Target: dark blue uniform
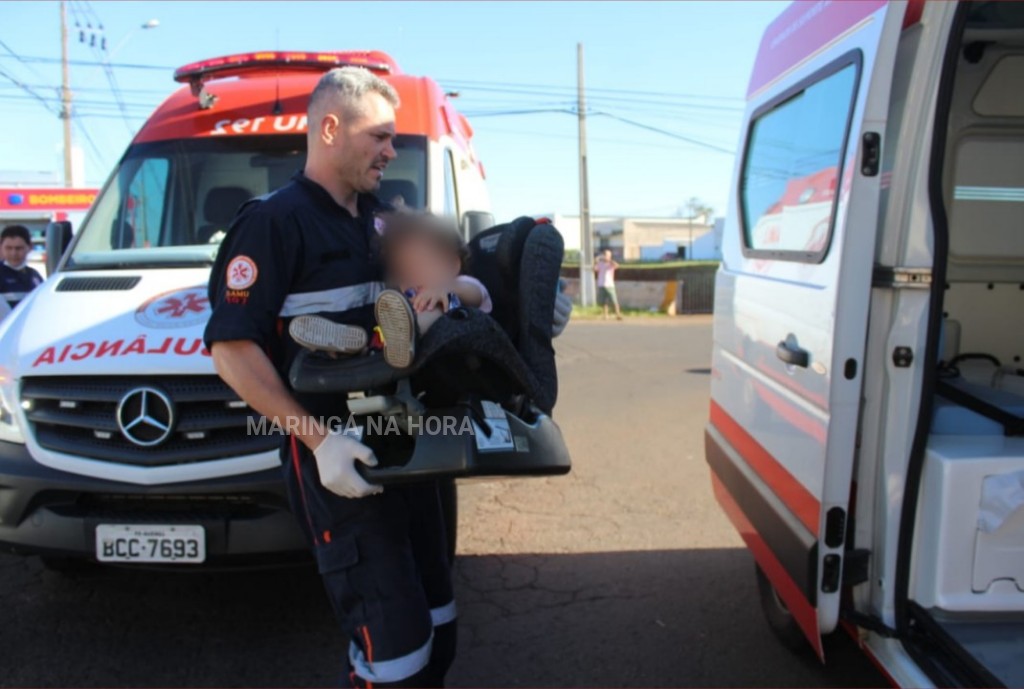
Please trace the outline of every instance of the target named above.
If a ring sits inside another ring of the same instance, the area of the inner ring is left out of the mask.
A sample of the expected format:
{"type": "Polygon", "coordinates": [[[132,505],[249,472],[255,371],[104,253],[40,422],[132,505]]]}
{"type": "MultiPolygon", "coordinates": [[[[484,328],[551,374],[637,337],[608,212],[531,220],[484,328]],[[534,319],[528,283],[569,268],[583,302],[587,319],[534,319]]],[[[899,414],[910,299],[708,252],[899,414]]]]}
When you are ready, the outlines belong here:
{"type": "MultiPolygon", "coordinates": [[[[351,639],[343,681],[355,686],[440,686],[454,657],[455,611],[442,515],[436,482],[390,486],[380,495],[357,499],[341,498],[322,487],[311,451],[290,436],[282,449],[282,461],[293,508],[313,545],[318,565],[342,631],[351,639]]],[[[323,188],[300,173],[287,186],[242,206],[221,246],[210,277],[209,292],[213,312],[205,333],[207,347],[218,341],[251,340],[263,347],[283,378],[300,349],[288,334],[288,324],[295,315],[314,314],[369,329],[373,326],[373,301],[383,286],[374,213],[387,209],[373,195],[358,196],[358,218],[336,203],[323,188]]],[[[313,417],[344,416],[348,411],[339,395],[293,393],[313,417]]]]}
{"type": "Polygon", "coordinates": [[[4,263],[0,265],[0,289],[4,298],[12,309],[33,290],[44,281],[41,275],[34,269],[26,265],[19,269],[13,268],[4,263]]]}

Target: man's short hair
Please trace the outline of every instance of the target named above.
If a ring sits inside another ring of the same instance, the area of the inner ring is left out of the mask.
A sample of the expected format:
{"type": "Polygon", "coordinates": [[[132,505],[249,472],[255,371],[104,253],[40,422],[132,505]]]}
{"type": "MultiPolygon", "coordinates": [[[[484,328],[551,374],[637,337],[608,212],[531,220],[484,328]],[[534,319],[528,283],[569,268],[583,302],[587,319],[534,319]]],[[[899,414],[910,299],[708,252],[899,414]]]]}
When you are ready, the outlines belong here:
{"type": "Polygon", "coordinates": [[[308,107],[308,113],[311,124],[321,116],[322,110],[336,98],[347,115],[360,112],[361,100],[370,93],[376,93],[383,97],[392,107],[398,108],[400,104],[398,94],[392,86],[369,70],[361,67],[347,66],[330,70],[321,77],[311,95],[308,107]]]}
{"type": "Polygon", "coordinates": [[[0,233],[0,243],[5,240],[11,238],[20,238],[31,247],[31,234],[27,227],[15,224],[6,226],[0,233]]]}

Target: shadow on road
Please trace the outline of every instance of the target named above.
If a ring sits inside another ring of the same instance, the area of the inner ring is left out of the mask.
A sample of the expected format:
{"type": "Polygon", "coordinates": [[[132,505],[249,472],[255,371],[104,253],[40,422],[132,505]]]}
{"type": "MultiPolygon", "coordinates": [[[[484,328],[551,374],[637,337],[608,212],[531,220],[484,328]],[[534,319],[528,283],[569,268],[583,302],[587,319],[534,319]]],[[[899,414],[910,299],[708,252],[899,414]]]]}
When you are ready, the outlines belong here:
{"type": "Polygon", "coordinates": [[[460,595],[462,653],[451,679],[459,686],[888,686],[846,635],[837,634],[827,640],[828,665],[823,667],[810,652],[800,658],[780,647],[763,620],[759,606],[752,559],[746,550],[728,548],[555,555],[480,556],[461,559],[457,571],[460,595]]]}
{"type": "MultiPolygon", "coordinates": [[[[880,679],[844,637],[829,640],[830,666],[821,668],[815,659],[793,657],[777,644],[760,617],[749,555],[741,549],[459,557],[456,576],[461,619],[459,656],[450,678],[454,686],[880,686],[880,679]]],[[[250,573],[188,574],[99,569],[71,578],[43,570],[38,560],[0,557],[0,575],[3,579],[0,681],[5,686],[324,686],[336,683],[337,661],[346,645],[339,639],[318,577],[311,568],[250,573]]]]}

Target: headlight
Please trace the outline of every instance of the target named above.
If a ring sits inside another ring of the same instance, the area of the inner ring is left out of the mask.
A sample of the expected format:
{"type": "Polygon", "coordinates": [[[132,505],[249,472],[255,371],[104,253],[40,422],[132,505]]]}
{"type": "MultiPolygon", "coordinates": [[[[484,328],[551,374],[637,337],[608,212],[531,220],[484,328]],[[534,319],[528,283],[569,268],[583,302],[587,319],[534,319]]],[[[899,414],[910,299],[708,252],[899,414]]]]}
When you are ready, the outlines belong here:
{"type": "Polygon", "coordinates": [[[12,374],[7,368],[0,366],[0,441],[24,444],[25,440],[19,425],[15,410],[17,409],[18,400],[17,391],[17,383],[12,374]]]}

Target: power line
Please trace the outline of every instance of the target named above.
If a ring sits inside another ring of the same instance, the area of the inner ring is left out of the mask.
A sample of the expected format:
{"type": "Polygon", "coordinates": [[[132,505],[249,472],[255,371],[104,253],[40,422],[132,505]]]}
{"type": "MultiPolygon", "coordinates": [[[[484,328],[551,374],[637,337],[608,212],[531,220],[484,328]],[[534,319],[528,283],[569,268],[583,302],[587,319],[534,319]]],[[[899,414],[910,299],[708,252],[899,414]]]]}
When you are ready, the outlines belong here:
{"type": "Polygon", "coordinates": [[[58,114],[58,111],[52,108],[49,101],[44,97],[35,92],[33,89],[24,84],[1,68],[0,69],[0,76],[4,77],[30,95],[31,98],[36,100],[43,104],[44,107],[53,114],[58,114]]]}
{"type": "MultiPolygon", "coordinates": [[[[603,93],[626,95],[654,96],[743,102],[744,98],[738,97],[720,96],[671,92],[616,89],[604,87],[587,87],[588,100],[591,94],[597,95],[603,93]]],[[[521,82],[517,83],[511,82],[476,81],[457,79],[438,79],[439,83],[452,84],[461,84],[471,87],[504,87],[512,89],[524,89],[522,88],[562,91],[569,94],[575,93],[575,86],[547,85],[521,82]]]]}
{"type": "Polygon", "coordinates": [[[592,114],[599,116],[607,117],[626,124],[660,134],[683,141],[714,151],[726,154],[731,156],[735,156],[735,151],[701,141],[673,132],[664,129],[626,118],[615,115],[611,113],[599,111],[592,114]]]}
{"type": "Polygon", "coordinates": [[[472,117],[476,119],[490,117],[523,115],[549,113],[555,113],[576,114],[573,109],[567,107],[565,108],[543,108],[515,110],[481,111],[476,112],[470,111],[462,113],[467,117],[472,117]]]}
{"type": "Polygon", "coordinates": [[[87,128],[83,124],[78,117],[73,118],[73,123],[77,125],[79,131],[86,140],[98,160],[103,160],[102,167],[105,168],[109,168],[109,162],[106,157],[95,143],[92,138],[87,128]]]}
{"type": "MultiPolygon", "coordinates": [[[[59,102],[59,98],[53,97],[38,96],[37,94],[30,94],[30,96],[24,96],[13,94],[0,94],[0,100],[41,100],[46,106],[54,102],[59,102]]],[[[75,100],[76,106],[86,105],[96,107],[113,109],[119,111],[120,109],[116,104],[109,101],[95,100],[75,100]]],[[[147,103],[125,103],[126,107],[146,110],[147,113],[153,110],[154,105],[147,103]]],[[[0,76],[7,76],[1,68],[0,69],[0,76]]]]}
{"type": "MultiPolygon", "coordinates": [[[[478,127],[477,132],[491,134],[501,134],[517,136],[523,136],[538,139],[547,139],[576,140],[576,135],[560,134],[549,132],[538,132],[534,130],[496,129],[489,128],[485,129],[478,127]]],[[[651,141],[642,141],[616,138],[600,137],[588,137],[588,141],[594,143],[614,144],[642,147],[649,147],[662,149],[683,150],[693,150],[691,145],[681,146],[658,143],[651,141]]]]}
{"type": "MultiPolygon", "coordinates": [[[[121,69],[132,69],[171,72],[173,72],[177,67],[167,66],[123,63],[110,63],[110,66],[121,69]]],[[[22,61],[29,63],[56,64],[60,64],[61,60],[59,58],[55,58],[36,56],[22,56],[22,61]]],[[[83,66],[102,67],[104,63],[99,61],[79,60],[69,60],[69,64],[73,66],[83,66]]]]}
{"type": "MultiPolygon", "coordinates": [[[[94,55],[99,61],[109,86],[109,90],[122,116],[126,128],[129,134],[134,134],[132,124],[129,120],[122,93],[108,58],[106,33],[101,19],[92,4],[86,0],[71,0],[70,5],[76,16],[76,27],[81,29],[78,17],[83,16],[90,39],[88,44],[94,55]],[[96,27],[91,26],[94,20],[96,27]]],[[[80,30],[79,37],[79,43],[85,43],[85,32],[80,30]]]]}
{"type": "MultiPolygon", "coordinates": [[[[588,99],[592,101],[615,101],[719,111],[741,111],[743,107],[684,101],[705,101],[742,103],[744,98],[701,94],[593,87],[588,89],[588,99]]],[[[575,87],[543,84],[480,81],[438,78],[438,83],[456,90],[463,88],[469,90],[508,94],[551,96],[564,95],[571,99],[575,87]]],[[[103,61],[71,60],[70,65],[104,67],[108,65],[115,68],[163,71],[173,71],[176,67],[168,65],[121,63],[107,63],[103,61]]],[[[60,59],[41,56],[15,56],[23,63],[35,63],[54,64],[59,63],[60,59]]]]}
{"type": "MultiPolygon", "coordinates": [[[[168,89],[127,89],[121,88],[122,93],[145,94],[152,94],[164,96],[168,95],[168,89]]],[[[75,92],[96,93],[104,93],[108,92],[108,87],[103,87],[75,86],[75,92]]],[[[49,84],[33,83],[27,85],[33,88],[42,89],[52,89],[56,90],[59,87],[49,84]]]]}
{"type": "Polygon", "coordinates": [[[0,46],[5,50],[20,63],[24,66],[36,77],[40,79],[44,78],[30,65],[26,62],[12,49],[4,42],[0,39],[0,46]]]}
{"type": "MultiPolygon", "coordinates": [[[[588,101],[597,104],[618,104],[625,103],[633,105],[645,105],[678,110],[697,110],[713,112],[738,113],[743,111],[743,107],[686,102],[680,100],[641,98],[628,95],[596,95],[588,97],[588,101]]],[[[472,91],[516,95],[545,96],[549,97],[561,94],[529,89],[511,89],[482,86],[480,87],[472,87],[472,91]]]]}
{"type": "MultiPolygon", "coordinates": [[[[658,127],[603,111],[594,111],[592,115],[607,117],[625,124],[670,137],[700,147],[713,151],[733,156],[735,155],[735,151],[658,127]]],[[[464,113],[468,117],[475,118],[513,116],[552,113],[576,114],[575,110],[571,108],[561,109],[536,109],[518,110],[488,111],[472,113],[464,113]]]]}

